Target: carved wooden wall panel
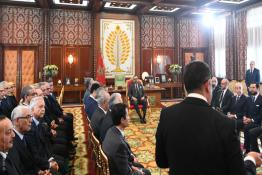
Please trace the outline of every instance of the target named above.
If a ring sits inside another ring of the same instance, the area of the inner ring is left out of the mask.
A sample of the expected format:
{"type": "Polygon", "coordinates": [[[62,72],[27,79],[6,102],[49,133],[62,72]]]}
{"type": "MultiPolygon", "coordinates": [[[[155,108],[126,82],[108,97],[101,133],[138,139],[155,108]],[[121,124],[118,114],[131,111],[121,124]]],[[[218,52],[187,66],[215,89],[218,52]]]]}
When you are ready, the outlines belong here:
{"type": "Polygon", "coordinates": [[[63,45],[91,45],[91,16],[92,15],[87,12],[80,11],[64,10],[50,10],[50,44],[53,45],[58,45],[56,44],[63,45]]]}
{"type": "Polygon", "coordinates": [[[1,8],[1,18],[2,20],[0,28],[2,33],[1,39],[1,43],[6,44],[41,44],[42,40],[43,31],[42,30],[42,13],[41,9],[24,7],[16,7],[4,6],[2,7],[1,8]]]}
{"type": "Polygon", "coordinates": [[[170,17],[162,16],[155,16],[143,15],[141,19],[141,38],[142,48],[153,47],[174,47],[174,18],[170,17]]]}
{"type": "Polygon", "coordinates": [[[35,56],[35,52],[32,50],[23,50],[22,53],[22,68],[21,72],[22,76],[22,87],[26,86],[27,85],[33,84],[34,82],[35,76],[34,78],[35,56]]]}
{"type": "Polygon", "coordinates": [[[17,79],[17,65],[18,55],[18,51],[16,50],[5,50],[4,53],[4,80],[7,81],[16,83],[17,79]]]}
{"type": "Polygon", "coordinates": [[[180,43],[179,47],[187,48],[192,47],[207,47],[208,45],[208,35],[206,35],[205,30],[200,21],[195,19],[189,19],[186,18],[184,19],[179,20],[179,32],[180,36],[179,41],[180,39],[180,43]]]}

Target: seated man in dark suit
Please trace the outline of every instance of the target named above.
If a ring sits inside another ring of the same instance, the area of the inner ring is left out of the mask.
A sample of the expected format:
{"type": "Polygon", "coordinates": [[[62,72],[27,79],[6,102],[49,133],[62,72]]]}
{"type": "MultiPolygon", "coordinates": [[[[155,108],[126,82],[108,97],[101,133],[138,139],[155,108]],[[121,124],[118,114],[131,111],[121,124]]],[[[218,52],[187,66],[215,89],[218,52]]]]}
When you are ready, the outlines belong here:
{"type": "Polygon", "coordinates": [[[142,84],[138,81],[138,77],[136,76],[133,77],[133,81],[132,83],[128,89],[128,95],[130,100],[130,104],[134,105],[136,111],[139,116],[141,124],[142,123],[146,123],[146,119],[145,119],[147,108],[147,100],[144,93],[144,89],[142,84]],[[143,117],[141,114],[138,105],[140,105],[140,103],[143,107],[142,109],[143,111],[143,117]]]}
{"type": "MultiPolygon", "coordinates": [[[[45,112],[45,104],[43,98],[44,97],[35,97],[31,100],[30,105],[30,109],[32,113],[32,119],[31,130],[25,134],[26,140],[28,144],[28,147],[30,151],[33,156],[35,161],[37,164],[37,166],[43,170],[47,169],[51,169],[53,171],[58,171],[59,167],[56,159],[55,156],[52,151],[52,148],[48,141],[47,136],[47,125],[41,122],[44,116],[45,112]]],[[[62,158],[61,160],[61,164],[59,164],[60,166],[63,162],[62,158]]]]}
{"type": "Polygon", "coordinates": [[[65,113],[60,105],[56,99],[55,95],[53,93],[53,83],[52,81],[48,83],[49,85],[49,92],[47,93],[47,97],[50,103],[50,108],[51,106],[50,112],[57,116],[58,116],[59,122],[61,123],[65,123],[66,127],[66,132],[69,140],[73,140],[78,139],[74,137],[73,122],[73,114],[71,113],[65,113]]]}
{"type": "Polygon", "coordinates": [[[113,120],[114,126],[109,129],[102,144],[103,151],[104,151],[108,158],[109,162],[109,166],[110,174],[113,175],[149,175],[151,174],[149,170],[145,169],[142,165],[138,163],[137,159],[132,152],[129,145],[125,139],[124,136],[124,130],[128,125],[129,121],[128,110],[126,105],[122,103],[121,103],[114,105],[111,110],[112,120],[113,120]]]}
{"type": "Polygon", "coordinates": [[[249,151],[253,151],[260,152],[258,148],[257,141],[257,137],[261,134],[262,134],[261,124],[262,118],[262,97],[259,93],[259,85],[254,83],[251,83],[249,88],[251,96],[248,97],[248,111],[247,115],[243,117],[243,123],[245,124],[244,129],[244,146],[247,154],[249,151]]]}
{"type": "Polygon", "coordinates": [[[22,88],[20,98],[21,96],[20,105],[29,106],[30,102],[33,97],[37,96],[37,94],[32,86],[26,86],[22,88]]]}
{"type": "Polygon", "coordinates": [[[229,111],[230,106],[231,102],[231,101],[233,94],[228,88],[229,84],[229,81],[226,79],[222,79],[221,84],[221,92],[219,98],[219,110],[223,112],[226,115],[229,111]]]}
{"type": "Polygon", "coordinates": [[[212,95],[211,106],[215,108],[220,107],[218,106],[219,102],[219,97],[220,97],[219,95],[221,91],[221,88],[219,84],[218,86],[218,81],[216,77],[212,77],[212,90],[213,88],[212,95]]]}
{"type": "MultiPolygon", "coordinates": [[[[255,63],[256,62],[252,61],[250,63],[250,70],[249,68],[246,72],[246,76],[245,79],[246,87],[250,87],[251,82],[252,83],[259,84],[260,82],[260,73],[259,69],[255,68],[255,63]]],[[[250,96],[250,92],[248,88],[248,93],[250,96]]]]}
{"type": "Polygon", "coordinates": [[[14,128],[15,137],[13,142],[13,146],[10,150],[8,154],[13,156],[16,157],[20,167],[24,175],[29,175],[44,174],[50,172],[47,170],[43,171],[38,167],[31,154],[28,148],[26,140],[24,136],[26,132],[30,131],[31,127],[32,118],[30,114],[30,110],[28,106],[24,106],[20,105],[22,106],[17,106],[13,111],[11,115],[12,121],[14,128]]]}
{"type": "Polygon", "coordinates": [[[90,96],[85,99],[84,98],[84,103],[85,111],[89,119],[91,120],[93,114],[97,108],[98,106],[96,99],[96,91],[100,86],[98,82],[96,82],[92,84],[90,92],[91,93],[90,96]]]}
{"type": "Polygon", "coordinates": [[[255,165],[261,165],[261,159],[258,153],[250,154],[245,158],[245,166],[244,163],[243,158],[238,137],[235,131],[235,122],[229,119],[224,115],[222,113],[215,110],[209,105],[212,97],[211,74],[209,67],[206,63],[199,61],[193,61],[184,67],[183,79],[188,95],[181,103],[162,109],[156,135],[156,163],[161,168],[169,168],[169,175],[194,175],[198,174],[205,175],[246,175],[245,168],[246,168],[248,174],[256,175],[256,169],[255,165]],[[251,160],[255,157],[256,160],[251,160]]]}
{"type": "Polygon", "coordinates": [[[7,90],[6,86],[7,82],[5,81],[4,81],[0,83],[0,114],[2,114],[6,116],[10,119],[11,117],[11,113],[13,109],[12,105],[7,97],[7,90]]]}
{"type": "Polygon", "coordinates": [[[11,156],[8,154],[9,150],[13,147],[13,140],[15,136],[14,132],[13,131],[13,126],[11,121],[6,116],[2,115],[0,115],[0,174],[3,175],[24,175],[21,170],[19,166],[18,162],[16,162],[15,157],[11,156]]]}
{"type": "Polygon", "coordinates": [[[11,107],[11,111],[12,110],[18,105],[18,103],[14,94],[15,92],[14,93],[15,89],[15,84],[12,82],[7,82],[5,86],[6,90],[6,96],[11,107]]]}
{"type": "Polygon", "coordinates": [[[102,87],[101,87],[97,89],[97,94],[96,99],[98,103],[98,106],[91,119],[91,126],[93,130],[94,134],[98,139],[100,138],[100,134],[99,132],[101,127],[101,123],[103,119],[104,119],[109,108],[109,105],[108,105],[110,97],[109,93],[102,87]]]}
{"type": "Polygon", "coordinates": [[[232,97],[230,106],[229,111],[227,115],[230,118],[234,120],[236,120],[237,124],[237,128],[238,134],[242,128],[243,130],[244,125],[243,120],[243,116],[246,116],[247,112],[247,107],[248,105],[247,98],[243,93],[243,89],[242,84],[238,82],[238,83],[235,84],[235,91],[236,95],[232,97]]]}
{"type": "Polygon", "coordinates": [[[111,114],[111,110],[112,106],[119,103],[123,103],[123,101],[120,93],[114,93],[110,96],[109,105],[109,110],[108,110],[106,115],[104,119],[102,120],[100,130],[99,128],[99,133],[100,137],[99,140],[102,144],[102,140],[103,141],[106,134],[107,130],[113,126],[113,123],[111,114]]]}

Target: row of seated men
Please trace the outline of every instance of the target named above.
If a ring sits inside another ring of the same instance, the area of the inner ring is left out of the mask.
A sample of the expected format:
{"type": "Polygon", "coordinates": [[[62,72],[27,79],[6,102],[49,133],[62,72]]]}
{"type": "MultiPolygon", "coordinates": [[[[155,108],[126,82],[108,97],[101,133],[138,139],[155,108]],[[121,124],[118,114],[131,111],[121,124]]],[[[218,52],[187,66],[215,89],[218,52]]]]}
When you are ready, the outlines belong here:
{"type": "Polygon", "coordinates": [[[235,83],[235,93],[231,92],[228,87],[230,82],[226,79],[222,79],[221,86],[219,86],[215,77],[212,78],[213,95],[211,103],[211,106],[218,110],[222,112],[230,118],[236,121],[236,130],[238,133],[242,130],[244,133],[244,142],[245,154],[251,151],[260,152],[257,141],[257,137],[262,139],[262,130],[261,126],[262,116],[262,98],[259,91],[259,84],[251,83],[248,89],[250,95],[246,97],[243,93],[243,88],[241,83],[235,83]]]}
{"type": "Polygon", "coordinates": [[[28,86],[23,87],[21,93],[21,101],[12,107],[10,95],[15,101],[14,92],[14,86],[9,89],[9,83],[5,82],[1,82],[0,85],[0,153],[0,175],[39,175],[62,174],[69,174],[71,169],[67,162],[74,157],[76,144],[73,142],[76,138],[73,137],[73,115],[70,113],[64,113],[63,110],[56,100],[56,98],[53,93],[53,83],[43,82],[28,86]]]}
{"type": "Polygon", "coordinates": [[[103,150],[107,156],[109,161],[109,166],[110,174],[117,175],[151,175],[150,171],[142,166],[138,161],[135,155],[131,150],[131,148],[126,140],[124,136],[124,129],[128,126],[129,120],[128,111],[127,107],[123,102],[121,94],[117,93],[113,93],[110,97],[110,95],[104,87],[100,87],[99,83],[95,82],[91,85],[91,92],[90,96],[86,95],[87,101],[85,104],[85,109],[87,113],[88,121],[89,121],[95,135],[102,145],[103,150]]]}

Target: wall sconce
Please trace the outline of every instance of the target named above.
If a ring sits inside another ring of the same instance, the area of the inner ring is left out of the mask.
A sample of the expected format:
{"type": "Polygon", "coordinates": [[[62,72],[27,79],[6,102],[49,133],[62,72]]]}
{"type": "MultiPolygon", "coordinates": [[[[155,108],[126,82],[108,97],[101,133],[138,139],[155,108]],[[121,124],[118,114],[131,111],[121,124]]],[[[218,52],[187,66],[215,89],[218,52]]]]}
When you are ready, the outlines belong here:
{"type": "Polygon", "coordinates": [[[161,57],[162,56],[158,55],[156,60],[158,65],[159,64],[161,63],[161,57]]]}
{"type": "Polygon", "coordinates": [[[71,53],[68,57],[68,62],[70,65],[74,62],[74,58],[71,53]]]}

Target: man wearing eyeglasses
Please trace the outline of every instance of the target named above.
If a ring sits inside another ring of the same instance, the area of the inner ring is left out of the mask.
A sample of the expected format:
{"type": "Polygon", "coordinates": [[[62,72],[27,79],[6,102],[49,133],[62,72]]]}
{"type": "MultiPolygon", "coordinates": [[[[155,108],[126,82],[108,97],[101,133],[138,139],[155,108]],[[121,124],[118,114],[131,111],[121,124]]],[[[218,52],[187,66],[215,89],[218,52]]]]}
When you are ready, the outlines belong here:
{"type": "Polygon", "coordinates": [[[31,129],[32,117],[30,113],[30,110],[28,106],[17,106],[13,111],[11,115],[12,122],[14,127],[13,129],[15,134],[15,137],[13,142],[13,146],[9,152],[10,156],[14,157],[15,161],[19,163],[19,166],[24,174],[35,174],[39,175],[48,174],[49,171],[43,171],[39,168],[34,160],[32,155],[29,150],[26,139],[27,138],[23,135],[31,129]]]}

